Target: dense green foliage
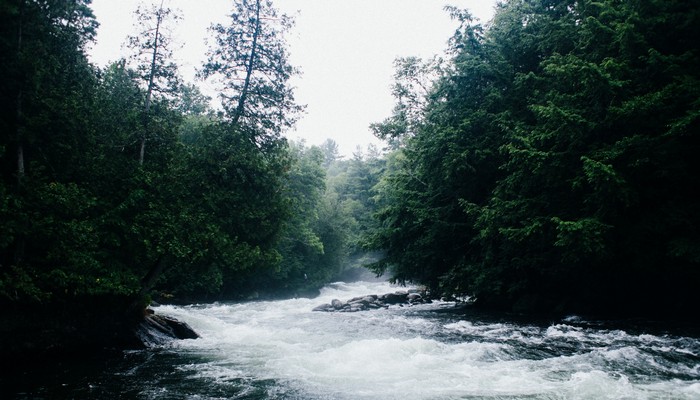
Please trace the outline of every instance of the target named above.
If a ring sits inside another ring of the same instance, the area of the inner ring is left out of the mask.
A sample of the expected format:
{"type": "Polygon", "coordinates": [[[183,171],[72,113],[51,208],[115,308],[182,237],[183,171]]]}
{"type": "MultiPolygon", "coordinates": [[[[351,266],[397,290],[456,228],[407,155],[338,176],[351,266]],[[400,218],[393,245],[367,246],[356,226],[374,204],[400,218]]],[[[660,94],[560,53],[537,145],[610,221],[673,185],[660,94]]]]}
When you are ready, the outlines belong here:
{"type": "Polygon", "coordinates": [[[284,35],[292,20],[277,14],[269,1],[238,1],[231,16],[231,26],[213,26],[216,38],[201,77],[222,76],[221,112],[211,110],[208,99],[192,84],[182,85],[168,45],[172,11],[159,8],[138,10],[138,20],[149,25],[128,39],[135,56],[100,69],[88,63],[85,48],[93,40],[97,24],[86,0],[3,0],[0,4],[1,103],[0,113],[0,301],[4,304],[78,302],[100,298],[119,298],[139,302],[151,296],[164,301],[198,301],[247,298],[257,294],[281,293],[287,295],[320,287],[340,271],[348,252],[348,221],[339,219],[326,190],[326,166],[322,150],[288,143],[280,134],[293,123],[299,110],[287,80],[297,71],[288,64],[284,35]],[[252,40],[242,43],[236,38],[249,34],[252,40]]]}
{"type": "MultiPolygon", "coordinates": [[[[404,93],[393,116],[374,128],[379,135],[401,144],[380,187],[379,227],[368,240],[370,248],[386,250],[386,255],[372,267],[379,272],[390,272],[397,281],[419,281],[442,293],[475,296],[478,304],[527,311],[568,311],[651,312],[657,310],[688,311],[699,305],[694,291],[700,282],[700,209],[694,193],[700,189],[697,157],[700,108],[700,55],[696,40],[700,23],[700,4],[696,1],[663,1],[511,0],[502,3],[486,29],[474,23],[467,12],[449,9],[462,25],[450,42],[451,62],[431,69],[439,77],[420,103],[404,93]],[[407,113],[418,104],[420,112],[407,113]]],[[[419,82],[424,75],[414,62],[399,63],[397,87],[415,93],[406,82],[419,82]]]]}
{"type": "Polygon", "coordinates": [[[297,72],[288,62],[284,35],[293,24],[266,0],[238,0],[229,24],[212,27],[213,43],[199,77],[219,79],[220,112],[193,84],[182,84],[168,47],[169,9],[140,10],[138,17],[164,30],[136,32],[130,40],[135,56],[100,69],[89,63],[85,51],[98,27],[87,0],[1,0],[0,5],[0,279],[0,300],[5,304],[61,302],[100,298],[137,300],[200,301],[249,298],[259,295],[297,295],[314,290],[349,268],[365,264],[400,281],[425,283],[435,293],[475,297],[478,304],[527,311],[597,311],[624,312],[659,309],[690,310],[698,304],[693,292],[700,282],[700,208],[693,196],[699,188],[697,161],[700,108],[700,64],[697,44],[700,6],[697,1],[505,1],[486,28],[474,23],[466,11],[447,9],[462,24],[450,42],[449,60],[397,59],[395,114],[372,127],[392,148],[384,157],[372,146],[344,161],[331,140],[318,147],[286,142],[283,135],[302,111],[287,80],[297,72]]]}

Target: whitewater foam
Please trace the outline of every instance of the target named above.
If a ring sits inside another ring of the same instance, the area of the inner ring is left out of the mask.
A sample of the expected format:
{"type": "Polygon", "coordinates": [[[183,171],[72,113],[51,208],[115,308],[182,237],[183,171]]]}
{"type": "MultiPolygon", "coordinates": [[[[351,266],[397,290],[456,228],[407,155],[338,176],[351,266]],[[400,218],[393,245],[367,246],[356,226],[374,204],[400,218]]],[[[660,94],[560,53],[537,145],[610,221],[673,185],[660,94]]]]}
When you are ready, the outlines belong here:
{"type": "Polygon", "coordinates": [[[156,311],[186,321],[201,335],[200,339],[176,342],[172,351],[192,357],[197,361],[179,366],[198,379],[228,388],[238,387],[239,393],[249,393],[247,398],[336,399],[477,399],[697,399],[700,388],[700,374],[698,370],[698,339],[685,337],[657,336],[648,333],[636,335],[620,330],[609,330],[579,326],[580,318],[547,326],[460,319],[457,315],[441,312],[449,304],[442,302],[415,307],[395,308],[353,313],[326,313],[310,312],[315,305],[337,299],[396,291],[398,287],[385,283],[362,283],[350,284],[338,282],[322,290],[319,298],[281,301],[202,305],[187,307],[159,306],[156,311]]]}

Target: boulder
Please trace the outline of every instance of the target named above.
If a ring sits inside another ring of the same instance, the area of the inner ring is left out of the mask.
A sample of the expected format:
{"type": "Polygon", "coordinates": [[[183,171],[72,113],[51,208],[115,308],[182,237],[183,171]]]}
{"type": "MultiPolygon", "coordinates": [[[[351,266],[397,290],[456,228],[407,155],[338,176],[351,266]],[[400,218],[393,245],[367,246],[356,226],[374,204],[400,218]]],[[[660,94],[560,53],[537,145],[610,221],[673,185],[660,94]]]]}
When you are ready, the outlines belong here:
{"type": "Polygon", "coordinates": [[[397,304],[405,302],[408,294],[407,292],[396,291],[398,292],[385,294],[383,299],[384,303],[389,304],[397,304]]]}
{"type": "Polygon", "coordinates": [[[182,339],[195,339],[200,337],[188,324],[170,317],[152,314],[147,314],[135,330],[136,335],[146,347],[151,347],[165,344],[173,340],[182,339]]]}
{"type": "Polygon", "coordinates": [[[416,293],[409,293],[407,296],[407,301],[413,303],[423,302],[422,301],[422,297],[420,294],[416,293]]]}
{"type": "Polygon", "coordinates": [[[346,304],[342,301],[338,299],[333,299],[331,302],[332,307],[337,310],[338,310],[342,309],[345,305],[346,304]]]}
{"type": "Polygon", "coordinates": [[[378,295],[373,294],[364,296],[355,297],[344,302],[338,299],[333,299],[331,304],[322,304],[312,309],[312,311],[325,311],[330,312],[334,311],[341,312],[353,312],[386,308],[392,305],[397,305],[402,306],[430,302],[430,300],[425,298],[415,290],[408,291],[400,290],[395,292],[378,295]]]}

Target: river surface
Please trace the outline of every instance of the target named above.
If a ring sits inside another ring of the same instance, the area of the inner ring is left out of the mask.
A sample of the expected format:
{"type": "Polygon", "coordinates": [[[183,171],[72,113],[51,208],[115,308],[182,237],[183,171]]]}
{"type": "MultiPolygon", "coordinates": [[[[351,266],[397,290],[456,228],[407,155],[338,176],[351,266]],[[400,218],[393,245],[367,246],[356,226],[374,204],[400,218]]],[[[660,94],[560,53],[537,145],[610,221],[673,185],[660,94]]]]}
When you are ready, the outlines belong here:
{"type": "Polygon", "coordinates": [[[554,321],[521,321],[512,317],[476,314],[449,301],[352,313],[311,312],[311,308],[336,298],[346,300],[356,296],[387,293],[402,289],[382,282],[359,282],[350,284],[336,283],[322,290],[320,298],[277,301],[155,307],[155,313],[172,316],[188,323],[202,336],[198,339],[178,341],[148,350],[127,352],[107,361],[83,362],[79,360],[51,367],[27,378],[36,382],[29,390],[19,385],[14,398],[137,399],[331,399],[346,400],[441,399],[700,399],[700,341],[696,331],[647,323],[614,324],[590,321],[574,316],[554,321]]]}

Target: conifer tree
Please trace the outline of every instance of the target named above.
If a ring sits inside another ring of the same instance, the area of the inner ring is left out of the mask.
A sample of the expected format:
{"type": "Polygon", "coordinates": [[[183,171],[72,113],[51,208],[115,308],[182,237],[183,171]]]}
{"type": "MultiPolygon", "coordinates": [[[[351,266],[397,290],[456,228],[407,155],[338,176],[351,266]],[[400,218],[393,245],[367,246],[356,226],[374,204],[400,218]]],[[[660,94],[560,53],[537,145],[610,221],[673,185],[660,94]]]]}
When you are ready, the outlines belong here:
{"type": "Polygon", "coordinates": [[[277,12],[270,0],[238,0],[234,3],[229,26],[217,24],[211,27],[215,42],[210,45],[207,62],[199,74],[202,78],[215,80],[219,87],[221,101],[227,117],[232,123],[247,131],[253,141],[262,146],[270,143],[279,138],[282,132],[293,125],[302,107],[296,104],[289,80],[298,70],[289,64],[287,46],[284,35],[292,26],[293,20],[288,16],[277,12]]]}
{"type": "Polygon", "coordinates": [[[146,143],[152,135],[150,131],[151,127],[151,108],[156,97],[167,98],[173,96],[179,88],[180,82],[177,66],[173,59],[174,42],[170,26],[182,18],[176,11],[164,6],[164,0],[158,5],[154,4],[147,8],[142,5],[134,12],[137,20],[136,26],[141,29],[140,33],[128,37],[128,47],[133,51],[130,62],[134,67],[145,94],[143,106],[143,125],[139,140],[139,150],[138,159],[140,164],[144,163],[146,143]]]}

